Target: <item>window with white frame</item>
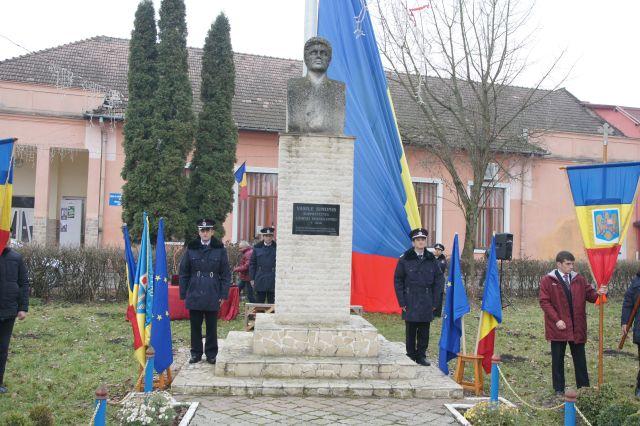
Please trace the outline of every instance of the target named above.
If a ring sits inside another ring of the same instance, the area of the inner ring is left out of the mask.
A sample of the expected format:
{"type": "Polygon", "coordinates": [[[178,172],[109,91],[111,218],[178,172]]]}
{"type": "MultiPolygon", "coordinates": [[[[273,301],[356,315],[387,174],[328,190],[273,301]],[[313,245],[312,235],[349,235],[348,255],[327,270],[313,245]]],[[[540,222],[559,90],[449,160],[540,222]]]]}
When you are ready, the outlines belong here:
{"type": "Polygon", "coordinates": [[[428,232],[427,243],[428,247],[433,246],[437,241],[439,234],[439,204],[440,200],[438,196],[438,190],[439,184],[436,182],[418,181],[414,181],[413,184],[422,225],[428,232]]]}
{"type": "Polygon", "coordinates": [[[245,240],[250,242],[254,241],[259,234],[260,228],[267,226],[275,226],[277,222],[277,199],[278,175],[275,173],[266,173],[246,172],[247,182],[248,198],[244,200],[237,199],[237,241],[245,240]]]}
{"type": "Polygon", "coordinates": [[[503,186],[495,186],[483,186],[480,202],[481,206],[478,217],[475,242],[476,249],[488,249],[491,243],[492,236],[496,233],[508,232],[508,188],[503,186]]]}

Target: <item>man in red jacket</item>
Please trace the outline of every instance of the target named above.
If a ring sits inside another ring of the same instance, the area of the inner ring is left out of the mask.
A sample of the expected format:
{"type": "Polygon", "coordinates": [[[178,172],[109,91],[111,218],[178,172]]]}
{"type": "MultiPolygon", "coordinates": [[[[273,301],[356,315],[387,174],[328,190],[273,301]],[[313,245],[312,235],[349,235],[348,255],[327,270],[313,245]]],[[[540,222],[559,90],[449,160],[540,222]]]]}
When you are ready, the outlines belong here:
{"type": "Polygon", "coordinates": [[[552,366],[552,381],[556,395],[564,394],[565,389],[564,366],[564,359],[567,342],[569,344],[574,366],[577,388],[589,387],[589,380],[586,361],[585,346],[587,335],[586,308],[586,300],[593,304],[597,299],[599,294],[607,294],[607,287],[603,286],[596,292],[583,276],[573,271],[575,259],[569,251],[562,251],[557,254],[556,259],[557,268],[542,278],[540,282],[539,299],[540,306],[544,312],[545,324],[545,338],[551,342],[552,366]]]}

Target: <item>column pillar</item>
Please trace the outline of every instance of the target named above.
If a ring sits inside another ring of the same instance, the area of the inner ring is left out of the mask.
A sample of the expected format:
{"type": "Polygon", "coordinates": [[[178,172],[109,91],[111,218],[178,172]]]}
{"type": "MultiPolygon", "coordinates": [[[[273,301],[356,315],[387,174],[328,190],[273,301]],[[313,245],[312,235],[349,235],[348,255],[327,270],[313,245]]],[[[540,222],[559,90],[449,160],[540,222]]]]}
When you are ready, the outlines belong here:
{"type": "Polygon", "coordinates": [[[35,182],[36,193],[34,203],[33,239],[36,243],[44,245],[47,243],[47,237],[50,189],[50,148],[37,146],[35,182]]]}
{"type": "Polygon", "coordinates": [[[98,246],[99,240],[99,231],[100,187],[100,183],[101,161],[99,155],[96,159],[90,152],[88,161],[87,184],[86,213],[85,218],[85,237],[84,242],[86,247],[94,247],[98,246]]]}

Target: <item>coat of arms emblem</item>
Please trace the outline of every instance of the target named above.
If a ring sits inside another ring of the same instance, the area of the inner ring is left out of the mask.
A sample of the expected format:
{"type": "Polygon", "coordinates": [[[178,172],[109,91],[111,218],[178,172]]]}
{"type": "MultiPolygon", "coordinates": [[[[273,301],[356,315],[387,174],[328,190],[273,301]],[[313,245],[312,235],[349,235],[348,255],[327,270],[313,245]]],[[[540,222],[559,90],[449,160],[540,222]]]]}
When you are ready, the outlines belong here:
{"type": "Polygon", "coordinates": [[[620,236],[620,216],[618,208],[611,208],[607,209],[592,210],[594,238],[596,244],[607,244],[618,243],[620,236]]]}

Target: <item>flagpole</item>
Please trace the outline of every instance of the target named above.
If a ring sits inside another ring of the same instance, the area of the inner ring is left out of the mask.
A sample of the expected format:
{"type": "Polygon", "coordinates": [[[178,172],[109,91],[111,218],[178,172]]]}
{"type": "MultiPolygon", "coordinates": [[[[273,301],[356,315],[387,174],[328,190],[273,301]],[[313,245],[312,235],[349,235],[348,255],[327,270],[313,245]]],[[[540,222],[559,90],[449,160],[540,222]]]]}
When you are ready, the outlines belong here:
{"type": "MultiPolygon", "coordinates": [[[[304,38],[303,42],[305,44],[308,39],[317,35],[318,19],[318,0],[305,0],[305,19],[304,38]]],[[[306,66],[303,60],[303,77],[307,74],[306,66]]]]}
{"type": "MultiPolygon", "coordinates": [[[[599,295],[599,340],[598,363],[598,388],[600,388],[603,383],[603,362],[604,328],[604,299],[602,295],[599,295]]],[[[603,127],[603,163],[608,163],[608,139],[609,127],[606,123],[603,127]]],[[[598,288],[598,284],[596,281],[596,288],[598,288]]]]}
{"type": "Polygon", "coordinates": [[[474,354],[477,355],[478,355],[479,342],[481,333],[482,318],[483,316],[482,311],[483,313],[482,308],[480,312],[480,317],[478,326],[476,343],[475,348],[474,354]]]}

